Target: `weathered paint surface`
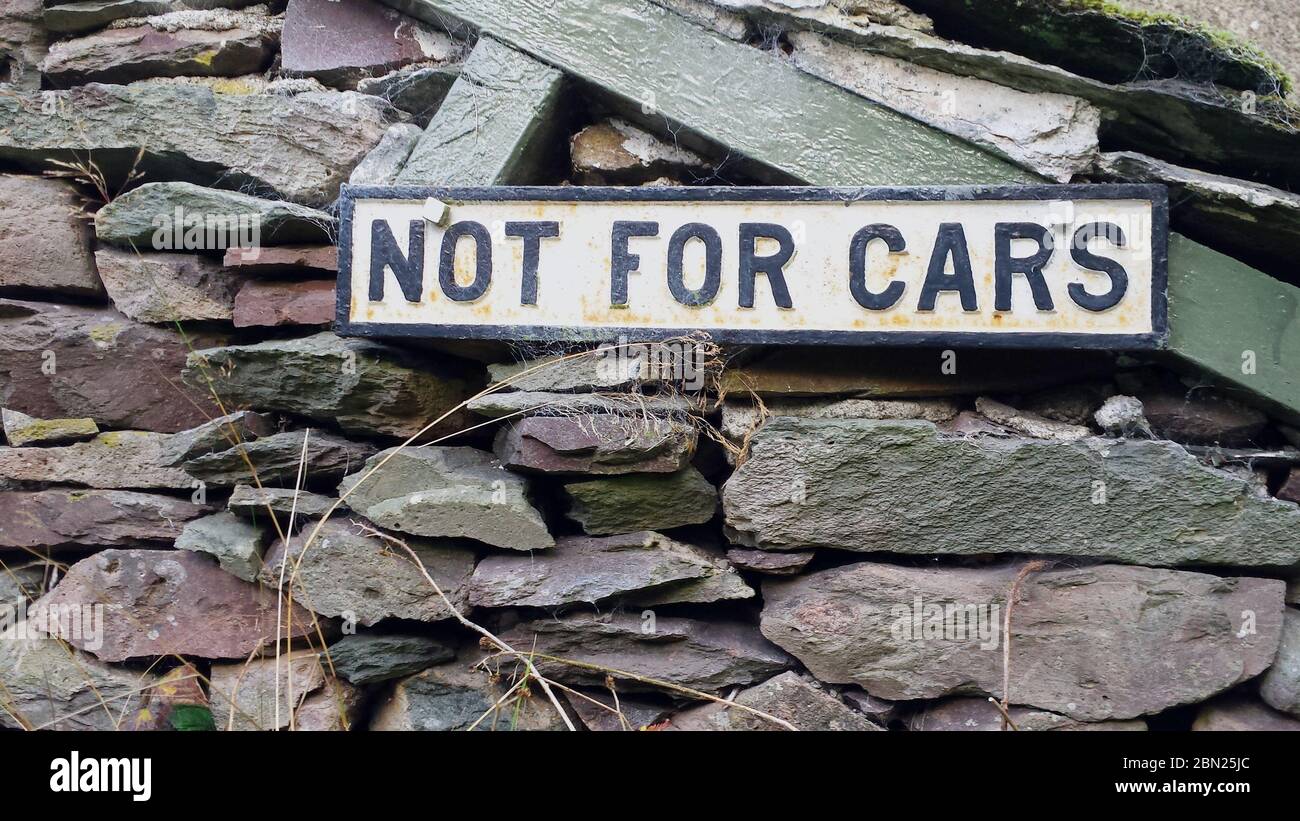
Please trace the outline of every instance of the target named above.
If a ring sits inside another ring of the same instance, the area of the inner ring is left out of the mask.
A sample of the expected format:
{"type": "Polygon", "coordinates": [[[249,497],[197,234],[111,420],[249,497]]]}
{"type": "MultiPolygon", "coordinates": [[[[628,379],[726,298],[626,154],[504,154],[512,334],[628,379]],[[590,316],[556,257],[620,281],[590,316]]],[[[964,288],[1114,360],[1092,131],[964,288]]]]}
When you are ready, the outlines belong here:
{"type": "Polygon", "coordinates": [[[1284,283],[1214,250],[1178,235],[1171,235],[1169,247],[1169,298],[1170,348],[1183,362],[1217,375],[1222,380],[1264,399],[1273,413],[1300,424],[1300,288],[1284,283]]]}
{"type": "Polygon", "coordinates": [[[772,182],[869,185],[976,184],[1031,182],[1037,178],[969,144],[805,74],[757,50],[712,33],[671,12],[641,0],[516,0],[508,4],[481,0],[383,0],[388,4],[434,25],[454,27],[457,20],[595,85],[643,122],[684,128],[677,136],[687,148],[707,150],[719,147],[772,182]]]}
{"type": "Polygon", "coordinates": [[[521,189],[508,196],[459,199],[452,190],[449,227],[477,226],[482,238],[448,236],[448,228],[424,221],[425,201],[401,191],[393,198],[357,194],[346,233],[349,323],[399,325],[417,334],[559,338],[576,331],[615,328],[637,334],[701,329],[721,338],[782,338],[790,332],[851,332],[881,335],[975,333],[1010,338],[1045,333],[1076,335],[1075,345],[1120,344],[1116,337],[1158,334],[1162,320],[1155,297],[1163,288],[1160,206],[1147,188],[987,189],[982,199],[956,199],[961,192],[823,190],[821,199],[782,199],[782,189],[697,189],[699,197],[664,199],[683,192],[652,192],[614,201],[610,189],[521,189]],[[998,310],[995,267],[998,225],[1040,225],[1046,240],[1012,239],[1003,256],[1018,259],[1047,254],[1040,278],[1018,273],[1004,277],[1002,292],[1010,295],[1009,309],[998,310]],[[748,300],[742,294],[745,225],[772,226],[752,247],[759,258],[780,254],[779,232],[790,258],[773,274],[755,272],[748,300]],[[1084,249],[1123,266],[1122,284],[1097,267],[1087,270],[1070,252],[1076,229],[1100,224],[1121,227],[1120,245],[1102,235],[1083,242],[1084,249]],[[418,295],[407,292],[392,267],[383,264],[396,249],[398,268],[405,268],[413,222],[424,236],[418,295]],[[947,284],[926,303],[925,284],[937,275],[952,276],[963,256],[969,259],[972,283],[965,297],[947,284]],[[885,226],[903,246],[891,253],[884,237],[859,245],[860,283],[851,275],[854,238],[867,226],[885,226]],[[525,265],[525,244],[508,226],[545,220],[556,235],[531,244],[535,261],[525,265]],[[968,253],[935,251],[944,225],[958,228],[968,253]],[[613,226],[630,222],[654,226],[651,236],[613,237],[613,226]],[[1091,295],[1118,294],[1113,305],[1085,307],[1075,284],[1091,295]],[[539,192],[557,196],[553,201],[530,198],[539,192]],[[1030,279],[1046,291],[1035,298],[1030,279]]]}
{"type": "Polygon", "coordinates": [[[535,168],[552,141],[563,78],[561,73],[486,36],[480,40],[395,181],[399,184],[438,185],[492,185],[531,182],[535,168]]]}

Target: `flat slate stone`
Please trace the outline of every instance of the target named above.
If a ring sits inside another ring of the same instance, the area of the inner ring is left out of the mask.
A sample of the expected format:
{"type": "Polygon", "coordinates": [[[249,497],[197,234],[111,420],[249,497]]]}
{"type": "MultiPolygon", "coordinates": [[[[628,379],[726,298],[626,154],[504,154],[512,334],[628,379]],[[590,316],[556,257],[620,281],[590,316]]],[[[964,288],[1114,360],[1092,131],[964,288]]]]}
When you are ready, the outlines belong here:
{"type": "Polygon", "coordinates": [[[141,703],[142,695],[154,678],[151,674],[108,665],[41,635],[30,637],[18,635],[16,626],[0,633],[0,679],[5,685],[0,697],[0,726],[12,729],[45,729],[57,731],[99,730],[110,731],[125,728],[126,720],[141,703]]]}
{"type": "Polygon", "coordinates": [[[76,33],[100,29],[115,20],[126,18],[136,18],[166,13],[173,10],[177,5],[176,0],[76,0],[62,3],[46,1],[44,11],[44,26],[51,33],[76,33]]]}
{"type": "Polygon", "coordinates": [[[136,25],[124,25],[54,42],[42,64],[42,73],[47,83],[58,89],[93,82],[126,83],[152,77],[208,76],[236,76],[259,73],[271,60],[279,27],[276,20],[264,12],[235,12],[220,10],[190,11],[145,18],[136,25]]]}
{"type": "Polygon", "coordinates": [[[467,410],[491,418],[519,415],[558,416],[605,413],[619,414],[634,417],[647,415],[665,417],[685,417],[693,406],[682,396],[644,396],[637,394],[605,394],[516,391],[501,391],[474,398],[467,403],[467,410]]]}
{"type": "Polygon", "coordinates": [[[333,321],[336,308],[335,280],[306,280],[305,281],[283,282],[249,281],[243,284],[233,299],[232,318],[235,327],[268,327],[290,325],[327,325],[333,321]]]}
{"type": "Polygon", "coordinates": [[[406,64],[430,61],[446,62],[459,57],[462,46],[443,33],[370,0],[352,0],[342,3],[331,0],[289,0],[285,15],[281,46],[282,69],[287,75],[314,77],[329,85],[352,87],[363,77],[384,73],[406,64]]]}
{"type": "Polygon", "coordinates": [[[366,685],[410,675],[455,658],[455,649],[439,640],[428,636],[412,634],[378,633],[367,631],[345,636],[329,646],[329,658],[335,672],[342,678],[356,685],[366,685]]]}
{"type": "Polygon", "coordinates": [[[365,699],[365,693],[359,688],[339,679],[327,678],[321,690],[307,697],[296,710],[294,729],[309,732],[346,732],[352,729],[361,718],[365,699]]]}
{"type": "Polygon", "coordinates": [[[976,411],[991,422],[1026,437],[1062,441],[1072,441],[1087,438],[1093,435],[1092,429],[1083,425],[1077,425],[1046,418],[1035,413],[1019,409],[985,396],[976,397],[975,405],[976,411]]]}
{"type": "Polygon", "coordinates": [[[81,206],[74,188],[63,182],[41,177],[0,173],[0,295],[44,294],[99,299],[103,294],[103,287],[96,272],[90,245],[90,231],[85,220],[77,217],[81,206]]]}
{"type": "MultiPolygon", "coordinates": [[[[337,249],[332,245],[281,245],[261,247],[255,249],[235,248],[227,249],[223,262],[226,267],[244,270],[256,275],[301,273],[305,270],[337,273],[337,249]]],[[[324,212],[320,212],[322,216],[327,217],[324,212]]]]}
{"type": "Polygon", "coordinates": [[[559,119],[557,109],[564,76],[558,71],[489,37],[481,37],[394,183],[401,185],[491,185],[535,183],[539,164],[543,161],[559,119]]]}
{"type": "Polygon", "coordinates": [[[166,253],[145,253],[101,247],[95,254],[96,264],[105,287],[116,308],[133,320],[152,323],[170,323],[195,320],[231,320],[237,291],[243,283],[243,276],[201,255],[166,253]]]}
{"type": "MultiPolygon", "coordinates": [[[[1022,584],[1013,615],[1010,651],[1010,702],[1088,721],[1134,718],[1206,699],[1260,674],[1271,664],[1280,638],[1283,582],[1270,579],[1212,576],[1200,573],[1111,565],[1047,571],[1031,574],[1022,584]],[[1242,630],[1243,613],[1254,613],[1253,632],[1242,630]]],[[[797,657],[822,682],[859,685],[876,697],[895,700],[978,694],[1002,697],[1003,663],[1001,626],[1007,597],[1021,565],[972,568],[905,567],[866,562],[763,583],[762,634],[797,657]],[[959,607],[968,618],[960,623],[945,610],[959,607]]]]}
{"type": "Polygon", "coordinates": [[[181,431],[167,439],[163,447],[166,463],[171,466],[179,466],[184,462],[203,455],[227,450],[241,442],[247,442],[278,432],[276,417],[249,411],[237,411],[211,420],[188,430],[181,431]]]}
{"type": "Polygon", "coordinates": [[[327,682],[325,667],[318,652],[299,651],[282,655],[278,659],[271,657],[232,664],[213,664],[210,676],[211,706],[214,722],[219,730],[250,731],[267,731],[286,728],[307,703],[321,693],[327,682]]]}
{"type": "Polygon", "coordinates": [[[722,492],[727,531],[735,544],[766,549],[826,547],[853,551],[964,555],[1015,553],[1068,555],[1156,566],[1218,565],[1291,567],[1300,557],[1300,508],[1278,500],[1244,495],[1240,478],[1206,466],[1173,442],[1093,438],[1065,441],[943,434],[926,421],[776,419],[764,426],[752,442],[750,457],[729,479],[722,492]]]}
{"type": "Polygon", "coordinates": [[[659,530],[707,522],[713,518],[718,506],[717,489],[694,467],[688,466],[684,470],[668,475],[634,474],[568,483],[562,487],[569,502],[567,516],[581,524],[585,533],[592,535],[606,535],[645,530],[659,530]]]}
{"type": "Polygon", "coordinates": [[[668,583],[657,587],[632,592],[623,598],[623,603],[629,607],[652,608],[672,604],[702,604],[755,598],[757,593],[722,555],[701,549],[708,557],[710,572],[700,578],[668,583]]]}
{"type": "Polygon", "coordinates": [[[568,704],[589,731],[601,732],[616,731],[638,731],[659,725],[673,712],[672,702],[619,693],[617,698],[607,690],[593,689],[580,695],[568,694],[568,704]]]}
{"type": "Polygon", "coordinates": [[[698,579],[715,574],[715,570],[708,554],[692,546],[652,532],[640,532],[601,538],[585,537],[559,538],[552,549],[526,556],[490,555],[476,565],[470,585],[469,602],[478,607],[506,607],[511,606],[550,607],[578,603],[595,603],[614,596],[651,589],[673,582],[698,579]]]}
{"type": "Polygon", "coordinates": [[[522,418],[501,428],[494,441],[494,451],[505,466],[512,469],[543,473],[577,473],[591,475],[611,475],[633,473],[673,473],[686,467],[695,449],[697,430],[690,424],[649,417],[636,418],[611,414],[522,418]]]}
{"type": "MultiPolygon", "coordinates": [[[[6,354],[0,361],[0,406],[41,418],[89,417],[102,427],[170,432],[192,428],[221,413],[205,386],[188,388],[175,378],[188,356],[187,342],[176,330],[135,323],[114,310],[0,299],[0,347],[6,354]],[[120,389],[129,383],[131,391],[120,389]]],[[[219,344],[219,338],[206,333],[190,333],[188,344],[219,344]]]]}
{"type": "Polygon", "coordinates": [[[513,683],[507,674],[514,662],[505,661],[489,662],[490,669],[475,669],[476,665],[484,660],[485,653],[475,650],[465,652],[454,661],[432,667],[398,682],[376,709],[369,729],[381,731],[455,731],[473,729],[483,731],[559,731],[567,728],[546,695],[536,691],[529,697],[516,701],[507,698],[507,692],[513,683]],[[505,668],[504,675],[497,675],[499,668],[505,668]]]}
{"type": "Polygon", "coordinates": [[[288,631],[290,639],[316,632],[314,616],[297,604],[282,603],[283,622],[277,629],[277,602],[274,593],[222,571],[211,557],[184,550],[106,550],[72,565],[58,585],[32,608],[38,615],[52,607],[105,605],[102,635],[93,638],[64,632],[63,639],[109,663],[145,657],[176,655],[213,659],[245,659],[254,651],[288,631]]]}
{"type": "MultiPolygon", "coordinates": [[[[787,722],[800,731],[882,731],[881,727],[875,724],[814,682],[790,670],[753,687],[743,690],[732,699],[737,704],[757,710],[787,722]]],[[[684,731],[783,731],[787,728],[759,715],[715,702],[710,702],[681,712],[671,718],[669,729],[684,731]]]]}
{"type": "Polygon", "coordinates": [[[54,0],[45,0],[44,29],[55,34],[78,34],[83,31],[102,29],[115,19],[126,17],[147,17],[151,14],[166,14],[177,7],[177,0],[69,0],[67,4],[54,0]]]}
{"type": "MultiPolygon", "coordinates": [[[[453,615],[406,551],[379,538],[361,532],[350,522],[329,520],[319,527],[312,522],[286,544],[278,539],[268,549],[259,577],[264,586],[279,587],[282,576],[296,601],[321,616],[344,616],[366,627],[388,617],[430,622],[448,619],[453,615]]],[[[446,596],[459,609],[463,609],[475,557],[473,551],[419,539],[408,539],[408,544],[446,596]]]]}
{"type": "Polygon", "coordinates": [[[100,431],[93,419],[85,418],[63,419],[38,419],[23,413],[5,408],[0,410],[6,443],[14,447],[63,444],[94,438],[100,431]]]}
{"type": "Polygon", "coordinates": [[[227,511],[223,511],[187,522],[175,543],[175,548],[209,554],[217,559],[221,569],[244,581],[255,582],[262,563],[262,555],[267,539],[266,531],[227,511]]]}
{"type": "MultiPolygon", "coordinates": [[[[457,359],[416,353],[359,338],[343,338],[327,332],[303,338],[197,350],[190,355],[182,378],[192,385],[211,385],[225,401],[264,410],[283,411],[341,427],[345,432],[408,438],[455,407],[468,396],[473,372],[457,359]]],[[[430,436],[458,431],[467,416],[454,412],[430,432],[430,436]]]]}
{"type": "Polygon", "coordinates": [[[875,723],[881,726],[888,726],[904,712],[905,707],[900,703],[878,698],[871,695],[861,688],[849,686],[840,689],[840,694],[844,701],[865,715],[875,723]]]}
{"type": "Polygon", "coordinates": [[[915,0],[909,5],[931,17],[938,33],[954,35],[954,39],[1019,53],[1115,84],[1133,79],[1176,78],[1269,94],[1286,90],[1287,81],[1280,68],[1248,43],[1220,35],[1176,17],[1129,12],[1117,5],[1076,3],[1072,0],[1044,0],[1028,6],[1011,0],[987,0],[976,9],[961,0],[915,0]]]}
{"type": "Polygon", "coordinates": [[[240,8],[256,4],[259,0],[69,0],[63,3],[56,0],[45,0],[44,17],[44,27],[51,33],[77,33],[104,28],[108,23],[125,18],[140,18],[193,9],[240,8]]]}
{"type": "MultiPolygon", "coordinates": [[[[255,225],[257,243],[277,244],[327,240],[337,224],[335,219],[325,212],[288,202],[261,198],[238,192],[210,188],[186,182],[148,182],[119,196],[99,210],[94,217],[98,241],[144,251],[221,250],[237,244],[229,241],[233,232],[236,243],[246,233],[250,238],[255,225]],[[187,234],[200,223],[204,226],[198,248],[179,248],[176,244],[188,245],[187,234]],[[215,225],[209,244],[208,223],[215,225]],[[178,209],[184,221],[183,225],[175,219],[178,209]],[[229,225],[231,230],[216,230],[229,225]],[[160,230],[161,225],[172,229],[160,230]]],[[[273,249],[238,247],[237,257],[254,263],[265,254],[275,254],[273,249]]]]}
{"type": "Polygon", "coordinates": [[[898,0],[853,0],[839,5],[833,0],[652,0],[720,33],[726,33],[739,23],[733,39],[744,40],[749,29],[770,21],[824,25],[835,23],[858,30],[880,25],[899,26],[922,32],[932,32],[933,24],[929,18],[913,10],[898,0]],[[726,9],[728,15],[718,15],[709,10],[726,9]]]}
{"type": "Polygon", "coordinates": [[[65,446],[49,447],[0,448],[0,477],[20,482],[38,483],[54,481],[110,489],[190,489],[194,479],[181,469],[169,466],[163,450],[170,435],[137,431],[114,431],[100,434],[93,439],[65,446]]]}
{"type": "MultiPolygon", "coordinates": [[[[287,526],[289,514],[295,512],[298,521],[321,517],[329,510],[336,500],[320,494],[283,488],[269,487],[257,487],[241,484],[234,487],[227,505],[230,511],[246,518],[258,519],[267,515],[267,507],[281,516],[287,526]]],[[[347,511],[347,506],[341,505],[337,511],[347,511]]]]}
{"type": "Polygon", "coordinates": [[[623,391],[635,385],[648,383],[651,369],[648,359],[655,355],[653,351],[644,351],[646,357],[627,355],[633,353],[617,347],[607,347],[577,357],[543,356],[516,362],[496,363],[488,365],[489,381],[493,384],[502,383],[501,390],[549,393],[623,391]]]}
{"type": "MultiPolygon", "coordinates": [[[[1002,731],[1004,719],[999,709],[984,698],[962,698],[958,697],[928,704],[908,718],[908,729],[912,731],[1002,731]]],[[[1060,714],[1030,708],[1010,706],[1007,711],[1017,731],[1147,731],[1146,721],[1139,719],[1087,722],[1079,721],[1060,714]]]]}
{"type": "Polygon", "coordinates": [[[0,102],[0,117],[8,126],[0,136],[0,160],[45,169],[51,161],[73,161],[91,151],[110,186],[119,186],[133,167],[150,179],[169,179],[226,186],[314,206],[331,204],[350,171],[379,141],[389,122],[403,116],[373,96],[325,90],[304,90],[272,83],[267,91],[227,93],[199,82],[148,80],[123,86],[93,83],[59,92],[54,114],[41,113],[43,98],[37,92],[6,95],[0,102]]]}
{"type": "Polygon", "coordinates": [[[892,400],[792,398],[776,397],[763,402],[763,415],[757,405],[729,400],[723,404],[720,431],[730,439],[740,442],[753,433],[769,418],[783,416],[806,418],[883,419],[922,419],[938,423],[952,420],[959,412],[958,401],[949,399],[892,400]]]}
{"type": "Polygon", "coordinates": [[[1019,166],[1062,184],[1090,167],[1098,151],[1099,110],[1083,99],[1059,94],[1026,92],[977,78],[954,75],[892,57],[863,51],[808,30],[788,34],[793,50],[789,58],[800,69],[945,132],[979,145],[1019,166]]]}
{"type": "Polygon", "coordinates": [[[1293,258],[1285,249],[1300,247],[1300,195],[1258,183],[1183,167],[1135,152],[1107,152],[1098,156],[1090,175],[1102,181],[1159,183],[1170,188],[1171,215],[1180,230],[1295,285],[1300,279],[1292,271],[1293,258]]]}
{"type": "MultiPolygon", "coordinates": [[[[521,623],[500,636],[515,649],[529,648],[540,654],[635,674],[707,692],[738,686],[749,686],[789,669],[792,659],[761,636],[753,625],[723,620],[701,621],[678,617],[656,616],[651,624],[637,614],[612,614],[607,616],[569,615],[521,623]]],[[[545,676],[570,684],[603,687],[606,672],[534,657],[538,670],[545,676]]],[[[658,687],[612,673],[620,691],[663,691],[658,687]]]]}
{"type": "Polygon", "coordinates": [[[191,458],[183,464],[184,474],[216,485],[231,486],[253,482],[253,470],[260,482],[295,482],[301,464],[306,464],[302,471],[305,478],[312,481],[327,481],[341,476],[358,466],[375,452],[374,446],[368,443],[355,442],[317,430],[305,431],[288,431],[267,436],[226,449],[191,458]],[[304,437],[306,445],[304,462],[304,437]]]}
{"type": "Polygon", "coordinates": [[[796,575],[806,567],[816,555],[814,551],[779,552],[736,548],[727,551],[727,560],[739,569],[771,575],[780,576],[796,575]]]}
{"type": "Polygon", "coordinates": [[[728,4],[725,8],[705,0],[650,0],[653,2],[707,28],[734,40],[744,42],[750,35],[750,24],[742,14],[732,10],[733,6],[742,4],[745,0],[720,0],[728,4]]]}
{"type": "Polygon", "coordinates": [[[180,533],[185,523],[211,512],[208,507],[166,495],[117,490],[74,490],[54,488],[40,491],[0,491],[0,549],[33,549],[119,547],[137,546],[142,543],[171,543],[180,533]]]}
{"type": "Polygon", "coordinates": [[[473,539],[498,547],[520,550],[534,550],[551,547],[554,543],[539,512],[528,502],[526,480],[505,470],[491,454],[469,447],[427,447],[385,450],[377,454],[340,484],[339,492],[352,509],[384,527],[421,536],[473,539]]]}

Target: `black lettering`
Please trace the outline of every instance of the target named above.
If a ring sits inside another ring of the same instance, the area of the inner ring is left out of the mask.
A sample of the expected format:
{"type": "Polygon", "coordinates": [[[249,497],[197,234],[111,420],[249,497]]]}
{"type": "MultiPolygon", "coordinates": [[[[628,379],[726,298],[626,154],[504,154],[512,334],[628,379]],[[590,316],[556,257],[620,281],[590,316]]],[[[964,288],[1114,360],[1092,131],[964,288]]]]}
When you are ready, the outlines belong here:
{"type": "Polygon", "coordinates": [[[896,227],[886,224],[871,224],[857,231],[851,239],[849,254],[850,288],[852,295],[859,305],[870,310],[886,310],[898,302],[905,290],[906,284],[900,281],[893,281],[879,294],[870,291],[866,284],[866,254],[869,244],[876,239],[883,240],[890,254],[903,252],[906,246],[904,238],[896,227]]]}
{"type": "Polygon", "coordinates": [[[540,239],[545,238],[554,238],[559,236],[559,223],[554,221],[529,221],[525,222],[505,222],[505,235],[523,239],[523,262],[520,303],[524,305],[537,305],[538,281],[538,271],[540,255],[540,239]]]}
{"type": "Polygon", "coordinates": [[[754,306],[756,274],[762,273],[767,276],[775,303],[779,307],[789,309],[793,306],[782,270],[794,254],[795,248],[793,238],[786,228],[778,224],[762,223],[741,223],[739,227],[740,241],[739,270],[739,306],[750,309],[754,306]],[[777,252],[761,258],[755,254],[756,239],[760,237],[775,239],[779,245],[777,252]]]}
{"type": "Polygon", "coordinates": [[[491,236],[483,224],[472,221],[454,222],[444,233],[440,251],[439,281],[444,294],[453,301],[464,302],[476,300],[484,294],[490,285],[492,270],[491,236]],[[476,273],[473,282],[467,286],[461,286],[456,281],[454,264],[457,245],[462,237],[471,237],[475,244],[476,273]]]}
{"type": "Polygon", "coordinates": [[[386,267],[392,270],[404,297],[409,302],[418,303],[421,299],[423,287],[424,259],[424,220],[412,220],[409,224],[409,254],[404,254],[398,246],[389,223],[384,220],[374,220],[371,224],[371,251],[368,296],[370,301],[375,302],[384,300],[385,282],[383,272],[386,267]]]}
{"type": "Polygon", "coordinates": [[[630,253],[628,249],[628,241],[630,237],[654,237],[659,235],[659,224],[655,222],[627,221],[615,221],[612,226],[610,263],[611,267],[611,306],[619,307],[628,305],[628,275],[637,270],[640,260],[639,255],[630,253]]]}
{"type": "Polygon", "coordinates": [[[721,283],[722,243],[717,231],[704,223],[687,223],[674,232],[669,243],[667,261],[667,276],[669,288],[674,298],[681,304],[692,307],[707,305],[716,298],[721,283]],[[697,239],[703,242],[705,250],[705,280],[698,290],[689,289],[684,285],[683,260],[686,243],[692,239],[697,239]]]}
{"type": "Polygon", "coordinates": [[[943,223],[939,226],[935,244],[918,304],[918,311],[934,311],[937,297],[942,291],[957,291],[960,295],[963,311],[970,312],[978,310],[978,305],[967,243],[963,227],[958,223],[943,223]],[[950,255],[953,261],[953,275],[945,274],[946,262],[950,255]]]}
{"type": "Polygon", "coordinates": [[[1052,237],[1048,228],[1035,223],[996,223],[995,228],[995,311],[1011,311],[1013,274],[1023,274],[1029,283],[1036,308],[1041,311],[1050,311],[1054,309],[1053,300],[1041,269],[1053,255],[1052,237]],[[1011,256],[1011,246],[1014,239],[1031,239],[1037,243],[1038,248],[1030,257],[1016,258],[1011,256]]]}
{"type": "Polygon", "coordinates": [[[1087,243],[1095,237],[1105,236],[1117,247],[1124,248],[1126,241],[1122,229],[1117,225],[1107,222],[1094,222],[1082,226],[1076,230],[1071,243],[1071,257],[1083,269],[1099,271],[1108,274],[1112,286],[1107,293],[1100,295],[1089,294],[1081,283],[1070,283],[1067,290],[1072,300],[1086,310],[1097,312],[1111,308],[1120,302],[1127,290],[1128,276],[1122,265],[1114,260],[1096,255],[1087,250],[1087,243]]]}

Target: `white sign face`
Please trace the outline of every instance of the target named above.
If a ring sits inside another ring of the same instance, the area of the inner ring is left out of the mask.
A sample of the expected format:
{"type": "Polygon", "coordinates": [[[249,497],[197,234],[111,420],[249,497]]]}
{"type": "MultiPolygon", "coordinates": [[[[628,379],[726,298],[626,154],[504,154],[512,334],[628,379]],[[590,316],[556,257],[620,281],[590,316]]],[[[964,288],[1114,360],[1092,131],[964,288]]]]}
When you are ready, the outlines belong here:
{"type": "Polygon", "coordinates": [[[1109,185],[979,189],[611,188],[494,188],[472,189],[344,188],[336,330],[345,334],[550,340],[661,339],[701,331],[722,342],[804,342],[1145,348],[1161,346],[1165,335],[1166,202],[1162,187],[1109,185]]]}

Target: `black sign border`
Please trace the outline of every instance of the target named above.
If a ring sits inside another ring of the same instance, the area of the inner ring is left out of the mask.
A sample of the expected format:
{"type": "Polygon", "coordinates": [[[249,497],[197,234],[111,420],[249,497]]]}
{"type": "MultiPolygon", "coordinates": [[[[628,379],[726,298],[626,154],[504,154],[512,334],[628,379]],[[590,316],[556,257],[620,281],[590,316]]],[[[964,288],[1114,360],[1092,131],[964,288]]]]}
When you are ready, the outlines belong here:
{"type": "Polygon", "coordinates": [[[447,187],[397,186],[342,186],[339,201],[338,273],[334,332],[342,336],[492,340],[543,342],[610,342],[623,335],[632,341],[652,341],[705,334],[714,342],[745,344],[821,344],[914,347],[939,345],[972,348],[1054,348],[1107,350],[1155,350],[1167,347],[1168,196],[1166,186],[1154,184],[1070,184],[1033,186],[813,187],[798,186],[628,187],[535,186],[447,187]],[[483,326],[422,323],[371,323],[350,321],[351,247],[355,201],[359,199],[423,200],[431,196],[453,205],[458,201],[663,202],[783,202],[930,201],[1136,199],[1152,202],[1152,332],[1144,334],[1093,334],[1042,332],[989,332],[853,331],[742,329],[670,329],[609,326],[582,328],[551,326],[483,326]]]}

